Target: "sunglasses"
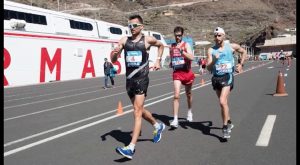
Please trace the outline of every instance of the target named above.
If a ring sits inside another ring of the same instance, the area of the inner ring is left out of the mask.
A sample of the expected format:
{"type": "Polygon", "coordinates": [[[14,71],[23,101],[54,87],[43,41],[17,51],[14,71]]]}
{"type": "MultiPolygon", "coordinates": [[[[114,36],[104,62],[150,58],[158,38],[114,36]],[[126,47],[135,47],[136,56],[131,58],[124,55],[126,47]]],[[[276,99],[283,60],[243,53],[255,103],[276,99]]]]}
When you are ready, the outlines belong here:
{"type": "Polygon", "coordinates": [[[141,26],[143,24],[132,23],[134,24],[128,24],[128,28],[131,29],[141,26]]]}
{"type": "Polygon", "coordinates": [[[223,35],[218,34],[220,35],[214,35],[214,37],[221,37],[223,35]]]}
{"type": "Polygon", "coordinates": [[[182,35],[175,35],[175,37],[182,37],[184,35],[180,34],[182,35]]]}

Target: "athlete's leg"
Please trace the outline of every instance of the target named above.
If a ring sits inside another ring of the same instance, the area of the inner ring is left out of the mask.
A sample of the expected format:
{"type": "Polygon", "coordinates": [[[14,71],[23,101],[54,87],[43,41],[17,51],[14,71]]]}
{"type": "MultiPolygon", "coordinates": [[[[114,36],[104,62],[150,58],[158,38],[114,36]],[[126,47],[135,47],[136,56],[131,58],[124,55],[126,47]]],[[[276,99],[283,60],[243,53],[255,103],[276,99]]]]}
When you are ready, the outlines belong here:
{"type": "Polygon", "coordinates": [[[192,95],[191,91],[192,87],[192,84],[188,84],[190,85],[185,85],[185,90],[187,99],[188,109],[191,109],[192,107],[192,95]]]}
{"type": "Polygon", "coordinates": [[[151,115],[153,114],[144,108],[142,113],[142,117],[147,121],[153,125],[156,123],[156,119],[151,115]]]}
{"type": "Polygon", "coordinates": [[[179,105],[180,94],[181,82],[180,80],[174,80],[174,93],[173,108],[173,113],[174,117],[178,117],[179,105]]]}
{"type": "Polygon", "coordinates": [[[225,88],[224,86],[220,92],[220,90],[216,90],[217,95],[218,95],[220,107],[221,107],[221,112],[223,123],[223,125],[227,125],[228,120],[230,120],[229,109],[228,102],[228,98],[230,91],[230,86],[225,86],[225,88]]]}
{"type": "Polygon", "coordinates": [[[187,118],[186,117],[187,121],[191,122],[193,121],[193,117],[191,116],[193,116],[192,111],[192,95],[191,90],[192,88],[192,84],[188,84],[190,85],[185,85],[185,89],[187,100],[188,107],[187,118]]]}
{"type": "Polygon", "coordinates": [[[288,67],[290,67],[291,63],[291,57],[287,57],[288,63],[288,67]]]}
{"type": "Polygon", "coordinates": [[[142,118],[143,111],[144,107],[144,102],[145,98],[144,94],[142,95],[135,95],[135,97],[131,98],[131,101],[133,105],[134,109],[134,125],[132,137],[131,143],[136,144],[137,140],[141,130],[142,118]]]}

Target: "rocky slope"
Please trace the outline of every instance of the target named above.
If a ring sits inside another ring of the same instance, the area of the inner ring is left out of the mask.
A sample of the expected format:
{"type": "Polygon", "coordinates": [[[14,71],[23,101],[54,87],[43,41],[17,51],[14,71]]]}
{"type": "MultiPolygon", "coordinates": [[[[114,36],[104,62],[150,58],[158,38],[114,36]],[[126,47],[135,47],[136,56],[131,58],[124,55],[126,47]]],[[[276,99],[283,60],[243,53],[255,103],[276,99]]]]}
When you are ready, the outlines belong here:
{"type": "Polygon", "coordinates": [[[128,15],[135,13],[142,15],[144,19],[145,25],[147,30],[159,31],[168,38],[173,38],[173,28],[178,25],[184,27],[186,31],[185,34],[191,36],[195,40],[206,40],[213,41],[213,36],[212,32],[215,27],[219,26],[224,28],[227,34],[227,39],[239,43],[244,43],[250,46],[254,46],[258,43],[263,43],[266,38],[274,37],[278,34],[284,33],[284,28],[292,28],[296,27],[296,0],[174,0],[170,2],[169,0],[86,0],[82,1],[76,0],[12,0],[17,2],[34,5],[54,10],[58,10],[58,1],[59,3],[59,10],[61,11],[120,24],[126,25],[128,15]],[[188,6],[187,2],[196,2],[188,6]],[[175,5],[173,4],[186,3],[185,5],[175,5]],[[73,9],[86,9],[84,10],[72,10],[73,9]]]}

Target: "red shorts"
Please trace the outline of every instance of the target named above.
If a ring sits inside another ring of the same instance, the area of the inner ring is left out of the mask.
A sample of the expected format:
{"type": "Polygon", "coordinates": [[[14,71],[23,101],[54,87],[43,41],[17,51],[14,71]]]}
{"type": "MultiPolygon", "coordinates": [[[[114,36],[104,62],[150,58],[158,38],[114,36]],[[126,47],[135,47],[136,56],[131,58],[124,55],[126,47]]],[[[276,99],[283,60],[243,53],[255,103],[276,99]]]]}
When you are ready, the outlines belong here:
{"type": "Polygon", "coordinates": [[[193,72],[192,71],[192,70],[185,71],[179,70],[177,70],[173,72],[173,80],[180,80],[183,85],[189,85],[193,83],[195,78],[195,76],[193,72]]]}

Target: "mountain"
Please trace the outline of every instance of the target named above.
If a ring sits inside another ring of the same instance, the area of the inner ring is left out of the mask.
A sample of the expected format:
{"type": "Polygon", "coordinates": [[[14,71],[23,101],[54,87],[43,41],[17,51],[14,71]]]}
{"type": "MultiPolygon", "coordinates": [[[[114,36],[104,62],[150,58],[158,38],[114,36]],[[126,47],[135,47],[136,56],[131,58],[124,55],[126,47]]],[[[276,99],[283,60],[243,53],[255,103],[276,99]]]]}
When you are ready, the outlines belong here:
{"type": "Polygon", "coordinates": [[[193,37],[194,41],[201,40],[206,40],[213,41],[213,29],[218,26],[224,28],[228,39],[234,42],[254,46],[258,43],[263,43],[265,39],[270,38],[282,33],[287,33],[283,30],[286,28],[296,28],[296,0],[172,0],[174,1],[166,0],[87,0],[83,1],[75,0],[13,0],[13,1],[26,4],[73,14],[120,24],[127,26],[127,16],[135,13],[140,14],[144,19],[145,29],[161,32],[168,38],[173,38],[173,28],[176,26],[184,26],[186,35],[193,37]]]}

